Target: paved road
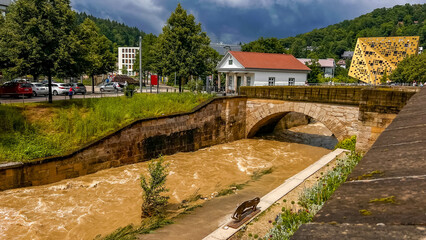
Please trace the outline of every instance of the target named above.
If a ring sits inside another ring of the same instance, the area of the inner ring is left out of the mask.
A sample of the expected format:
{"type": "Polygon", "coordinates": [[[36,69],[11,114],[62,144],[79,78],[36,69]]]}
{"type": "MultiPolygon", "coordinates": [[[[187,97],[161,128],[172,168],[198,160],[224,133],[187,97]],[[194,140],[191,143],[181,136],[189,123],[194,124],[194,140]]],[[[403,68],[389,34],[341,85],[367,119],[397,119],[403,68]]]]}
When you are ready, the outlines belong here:
{"type": "MultiPolygon", "coordinates": [[[[95,87],[95,93],[91,93],[91,86],[86,86],[88,92],[86,95],[76,94],[78,95],[73,95],[73,99],[88,98],[92,98],[115,97],[122,96],[125,94],[122,92],[115,93],[113,92],[107,92],[101,93],[99,87],[95,87]]],[[[25,98],[4,97],[0,97],[0,103],[2,104],[19,103],[42,102],[48,101],[48,96],[39,96],[30,98],[24,97],[25,98]]],[[[159,92],[163,93],[166,92],[179,92],[176,88],[164,85],[160,85],[159,92]]],[[[66,95],[59,95],[57,96],[53,96],[53,101],[62,100],[67,100],[70,98],[66,95]]],[[[142,93],[152,93],[149,85],[148,88],[144,88],[142,93]]],[[[157,89],[154,85],[152,91],[153,94],[157,93],[157,89]]]]}

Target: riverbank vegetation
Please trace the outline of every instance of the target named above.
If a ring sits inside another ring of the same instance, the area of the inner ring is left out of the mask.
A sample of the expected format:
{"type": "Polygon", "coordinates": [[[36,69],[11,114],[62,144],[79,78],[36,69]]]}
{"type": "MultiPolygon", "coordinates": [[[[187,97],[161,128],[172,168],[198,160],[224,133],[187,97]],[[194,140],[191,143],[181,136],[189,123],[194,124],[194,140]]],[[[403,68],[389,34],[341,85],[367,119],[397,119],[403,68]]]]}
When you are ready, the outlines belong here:
{"type": "Polygon", "coordinates": [[[356,137],[352,137],[352,138],[344,140],[337,145],[340,147],[351,151],[344,159],[338,159],[335,167],[320,178],[316,184],[310,188],[305,189],[301,195],[300,195],[297,203],[292,202],[292,208],[282,208],[282,212],[278,215],[273,223],[274,227],[262,238],[257,239],[290,239],[292,236],[302,224],[312,221],[315,214],[321,209],[323,205],[331,196],[334,192],[342,183],[346,181],[347,177],[362,158],[360,154],[355,151],[356,137]]]}
{"type": "Polygon", "coordinates": [[[42,103],[36,103],[0,105],[0,115],[2,119],[0,123],[0,162],[15,161],[25,162],[33,159],[68,153],[80,148],[89,143],[108,135],[138,119],[161,116],[181,112],[186,112],[212,97],[213,95],[185,93],[179,94],[172,93],[155,95],[143,94],[137,94],[132,98],[123,97],[107,98],[75,99],[71,101],[57,101],[52,104],[42,103]]]}

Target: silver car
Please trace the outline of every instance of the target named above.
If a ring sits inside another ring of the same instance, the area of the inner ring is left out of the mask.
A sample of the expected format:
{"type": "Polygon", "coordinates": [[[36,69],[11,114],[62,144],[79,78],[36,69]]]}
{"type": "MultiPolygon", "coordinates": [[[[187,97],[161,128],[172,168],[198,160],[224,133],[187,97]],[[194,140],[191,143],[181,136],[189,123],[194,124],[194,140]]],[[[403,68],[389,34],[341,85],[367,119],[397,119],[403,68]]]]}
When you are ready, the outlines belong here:
{"type": "Polygon", "coordinates": [[[123,85],[119,84],[115,82],[110,82],[112,83],[108,83],[104,85],[100,86],[100,91],[102,92],[107,91],[114,92],[123,91],[123,85]]]}
{"type": "Polygon", "coordinates": [[[70,84],[62,83],[52,83],[52,94],[55,95],[59,95],[68,94],[71,86],[70,84]]]}
{"type": "Polygon", "coordinates": [[[33,96],[35,97],[36,96],[47,95],[48,93],[48,89],[44,84],[40,83],[31,83],[32,88],[33,92],[33,96]]]}

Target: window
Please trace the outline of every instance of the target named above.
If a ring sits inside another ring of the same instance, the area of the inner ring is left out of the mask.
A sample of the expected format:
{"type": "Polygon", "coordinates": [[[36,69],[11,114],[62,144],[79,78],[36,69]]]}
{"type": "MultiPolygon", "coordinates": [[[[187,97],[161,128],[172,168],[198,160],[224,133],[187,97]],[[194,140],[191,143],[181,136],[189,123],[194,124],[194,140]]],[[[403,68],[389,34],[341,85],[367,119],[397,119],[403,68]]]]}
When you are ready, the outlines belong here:
{"type": "Polygon", "coordinates": [[[122,59],[122,63],[125,63],[125,61],[126,60],[122,59]]]}
{"type": "Polygon", "coordinates": [[[251,77],[247,77],[247,86],[251,86],[251,77]]]}
{"type": "Polygon", "coordinates": [[[275,77],[269,77],[268,82],[268,86],[275,86],[275,77]]]}
{"type": "Polygon", "coordinates": [[[125,56],[125,54],[122,54],[122,58],[126,57],[125,56]]]}
{"type": "Polygon", "coordinates": [[[233,65],[233,60],[231,58],[228,62],[229,65],[233,65]]]}
{"type": "Polygon", "coordinates": [[[289,86],[294,86],[295,84],[295,78],[289,78],[288,83],[289,86]]]}

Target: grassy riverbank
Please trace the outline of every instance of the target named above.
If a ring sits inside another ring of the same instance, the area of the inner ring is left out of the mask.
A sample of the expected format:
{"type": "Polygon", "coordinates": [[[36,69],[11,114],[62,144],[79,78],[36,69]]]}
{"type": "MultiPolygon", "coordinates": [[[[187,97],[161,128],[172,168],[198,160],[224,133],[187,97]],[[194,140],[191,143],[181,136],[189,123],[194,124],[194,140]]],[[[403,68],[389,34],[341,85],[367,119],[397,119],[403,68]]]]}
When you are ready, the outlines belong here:
{"type": "Polygon", "coordinates": [[[253,237],[256,239],[272,239],[277,240],[286,239],[290,239],[297,230],[302,224],[310,222],[316,214],[339,186],[346,181],[347,177],[362,158],[362,156],[355,151],[356,138],[355,136],[339,143],[335,148],[342,148],[352,151],[344,159],[337,159],[336,166],[321,177],[315,185],[304,190],[300,195],[296,204],[295,200],[291,202],[291,208],[282,208],[282,212],[278,215],[273,223],[274,227],[263,237],[253,237]]]}
{"type": "Polygon", "coordinates": [[[212,97],[211,95],[186,93],[179,94],[171,93],[158,95],[138,94],[131,98],[122,97],[91,99],[77,99],[70,101],[57,101],[52,104],[44,103],[37,103],[6,105],[0,105],[0,162],[17,161],[29,161],[33,159],[63,154],[79,148],[83,145],[107,135],[137,119],[162,116],[180,112],[186,112],[212,97]]]}

